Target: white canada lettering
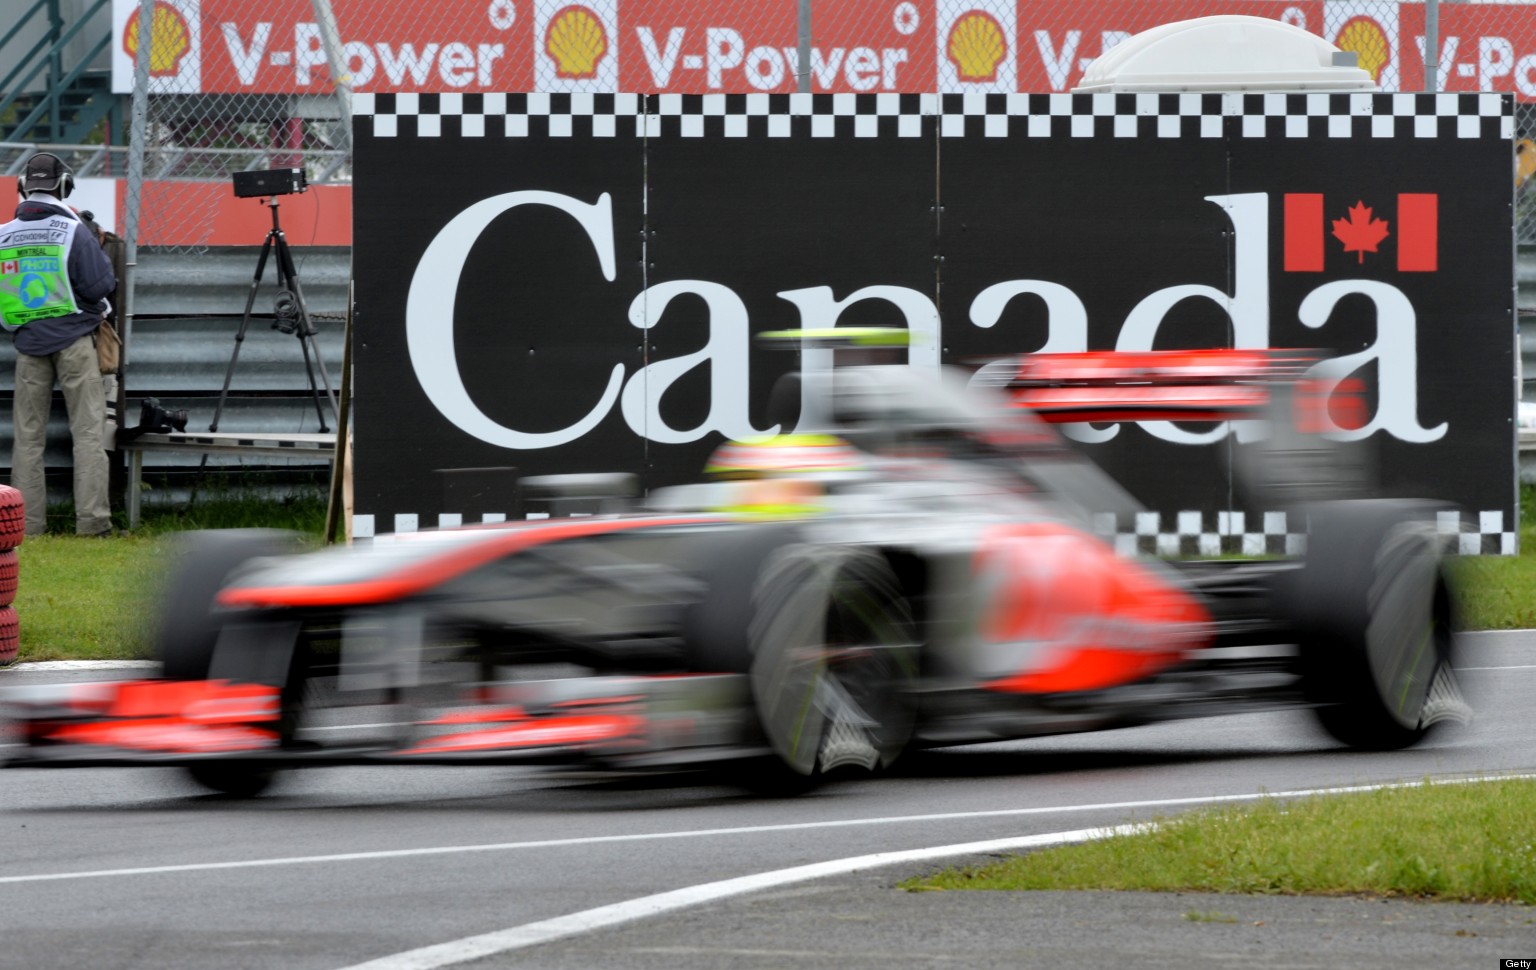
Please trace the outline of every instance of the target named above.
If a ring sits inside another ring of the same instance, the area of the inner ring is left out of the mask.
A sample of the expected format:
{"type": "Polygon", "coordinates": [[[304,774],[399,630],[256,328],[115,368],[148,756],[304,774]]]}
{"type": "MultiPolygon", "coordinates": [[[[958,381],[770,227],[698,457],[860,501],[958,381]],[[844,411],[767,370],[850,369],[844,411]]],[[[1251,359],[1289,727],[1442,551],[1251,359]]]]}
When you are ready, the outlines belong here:
{"type": "Polygon", "coordinates": [[[249,45],[243,44],[237,24],[227,22],[220,25],[227,50],[240,82],[245,85],[251,85],[256,82],[258,70],[265,56],[266,49],[270,40],[273,24],[269,22],[258,22],[249,45]]]}
{"type": "MultiPolygon", "coordinates": [[[[1040,347],[1020,353],[1061,353],[1086,351],[1088,347],[1087,311],[1078,296],[1064,285],[1040,280],[1014,280],[987,286],[972,302],[968,317],[976,327],[991,328],[998,323],[1006,306],[1014,297],[1028,294],[1038,297],[1045,305],[1046,339],[1040,347]]],[[[1091,443],[1107,440],[1117,433],[1118,425],[1100,429],[1086,423],[1072,423],[1062,426],[1063,433],[1076,440],[1091,443]]],[[[997,360],[980,367],[971,380],[973,384],[985,384],[1015,367],[1008,360],[997,360]]]]}
{"type": "MultiPolygon", "coordinates": [[[[1262,192],[1228,196],[1206,196],[1206,200],[1222,207],[1233,225],[1235,240],[1234,295],[1203,284],[1189,284],[1164,288],[1145,297],[1128,315],[1115,347],[1117,351],[1153,350],[1159,328],[1171,307],[1188,298],[1204,298],[1215,302],[1232,320],[1234,349],[1261,349],[1269,346],[1268,245],[1268,196],[1262,192]]],[[[1225,422],[1199,435],[1182,429],[1168,421],[1148,421],[1141,424],[1152,435],[1173,442],[1196,444],[1214,442],[1226,436],[1231,428],[1225,422]]]]}
{"type": "MultiPolygon", "coordinates": [[[[937,373],[941,363],[938,311],[931,299],[919,291],[900,286],[876,285],[859,289],[842,300],[835,299],[832,288],[823,286],[784,291],[775,294],[797,306],[803,327],[834,327],[846,307],[867,300],[880,300],[890,303],[900,311],[911,334],[908,350],[908,365],[937,373]]],[[[830,424],[829,416],[822,413],[816,392],[833,368],[834,351],[824,348],[806,347],[801,350],[802,394],[801,418],[796,430],[803,431],[826,430],[830,424]]]]}
{"type": "Polygon", "coordinates": [[[614,233],[610,197],[606,192],[590,205],[557,193],[533,190],[504,193],[475,203],[451,220],[431,241],[418,264],[408,292],[406,308],[407,347],[416,376],[428,398],[451,423],[471,435],[493,445],[520,450],[552,447],[576,440],[596,426],[611,409],[620,392],[624,374],[623,364],[615,364],[599,402],[578,422],[560,430],[541,433],[521,432],[499,424],[484,414],[468,395],[458,368],[452,333],[456,295],[465,262],[479,236],[494,218],[521,205],[538,204],[551,206],[572,216],[581,226],[597,253],[604,279],[615,280],[614,233]]]}
{"type": "MultiPolygon", "coordinates": [[[[527,190],[495,196],[470,206],[448,223],[428,245],[412,279],[406,306],[407,344],[413,367],[428,398],[456,427],[488,443],[519,450],[553,447],[577,440],[599,424],[619,400],[624,420],[637,435],[660,443],[686,443],[716,432],[733,438],[775,432],[780,428],[754,429],[748,412],[750,315],[739,295],[724,283],[701,280],[674,280],[647,287],[632,299],[627,316],[633,326],[648,331],[662,324],[668,305],[683,294],[700,297],[708,311],[709,340],[701,351],[647,364],[626,385],[624,365],[616,363],[596,404],[576,423],[552,432],[523,432],[496,423],[473,403],[459,373],[452,340],[455,295],[466,259],[482,231],[498,216],[521,205],[542,203],[574,217],[595,249],[604,279],[616,279],[612,200],[606,192],[592,205],[549,191],[527,190]],[[710,410],[696,427],[679,430],[661,417],[661,399],[681,377],[705,363],[710,367],[710,410]]],[[[1357,440],[1381,431],[1408,443],[1432,442],[1447,434],[1447,422],[1426,428],[1418,420],[1416,314],[1406,294],[1387,283],[1370,280],[1339,280],[1320,285],[1301,301],[1297,317],[1306,328],[1322,329],[1344,296],[1366,296],[1375,308],[1377,339],[1365,350],[1315,364],[1310,375],[1331,384],[1374,362],[1378,380],[1377,411],[1363,427],[1328,432],[1340,440],[1357,440]]],[[[1154,350],[1162,324],[1176,305],[1191,298],[1211,301],[1230,318],[1233,348],[1262,350],[1270,345],[1268,193],[1206,196],[1224,211],[1233,229],[1233,293],[1203,284],[1178,284],[1149,293],[1126,315],[1115,347],[1117,351],[1154,350]]],[[[896,308],[910,333],[908,365],[935,371],[941,363],[941,319],[931,296],[918,290],[896,285],[871,285],[838,298],[830,286],[779,291],[776,295],[797,308],[801,327],[834,327],[849,306],[876,299],[896,308]]],[[[1063,284],[1022,278],[988,285],[970,302],[969,319],[975,327],[994,328],[1013,299],[1028,295],[1044,303],[1045,340],[1030,353],[1087,350],[1088,314],[1080,298],[1063,284]]],[[[1195,445],[1217,442],[1234,430],[1228,422],[1203,433],[1189,432],[1168,421],[1138,422],[1150,434],[1168,442],[1195,445]]],[[[817,387],[832,365],[831,350],[804,347],[801,357],[804,389],[817,387]]],[[[1118,434],[1119,424],[1100,429],[1087,424],[1064,427],[1068,434],[1086,442],[1103,442],[1118,434]]],[[[823,430],[830,424],[807,394],[796,431],[823,430]]],[[[1262,433],[1256,422],[1236,422],[1238,438],[1245,441],[1262,433]]]]}
{"type": "Polygon", "coordinates": [[[658,284],[643,291],[632,301],[628,314],[631,324],[645,331],[656,326],[672,299],[685,293],[700,297],[707,306],[710,338],[705,347],[698,352],[646,365],[625,386],[620,407],[626,422],[639,436],[662,443],[683,443],[697,440],[714,431],[734,439],[779,432],[779,425],[760,431],[751,425],[744,386],[748,367],[750,333],[747,309],[735,292],[721,284],[696,280],[679,280],[658,284]],[[706,362],[710,365],[711,384],[710,413],[695,429],[678,430],[667,425],[660,412],[661,398],[677,379],[706,362]]]}
{"type": "Polygon", "coordinates": [[[1339,280],[1322,285],[1310,293],[1301,303],[1297,316],[1305,326],[1316,329],[1325,325],[1339,299],[1356,293],[1371,299],[1376,311],[1377,341],[1361,352],[1321,361],[1308,372],[1330,384],[1375,361],[1378,374],[1378,409],[1372,420],[1357,430],[1329,432],[1328,436],[1346,441],[1360,440],[1382,429],[1402,441],[1417,443],[1436,441],[1444,436],[1449,426],[1445,421],[1433,428],[1424,428],[1418,420],[1417,387],[1416,314],[1412,304],[1400,290],[1386,283],[1370,280],[1339,280]]]}

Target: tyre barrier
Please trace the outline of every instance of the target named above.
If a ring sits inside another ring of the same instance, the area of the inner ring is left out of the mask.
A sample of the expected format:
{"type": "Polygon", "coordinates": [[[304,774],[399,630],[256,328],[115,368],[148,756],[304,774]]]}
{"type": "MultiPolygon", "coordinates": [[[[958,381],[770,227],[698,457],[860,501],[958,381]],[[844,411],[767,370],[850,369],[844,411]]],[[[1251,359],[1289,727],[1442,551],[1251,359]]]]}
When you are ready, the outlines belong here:
{"type": "Polygon", "coordinates": [[[14,662],[17,658],[19,645],[19,621],[15,608],[8,605],[0,608],[0,666],[14,662]]]}
{"type": "Polygon", "coordinates": [[[12,663],[17,659],[19,648],[19,618],[13,605],[19,584],[19,563],[16,548],[23,542],[25,535],[25,509],[21,492],[12,486],[0,485],[0,666],[12,663]]]}
{"type": "Polygon", "coordinates": [[[24,503],[20,491],[12,486],[0,485],[0,550],[13,549],[22,544],[25,534],[25,518],[24,503]]]}
{"type": "Polygon", "coordinates": [[[15,549],[7,549],[0,552],[0,606],[10,606],[14,601],[18,586],[18,555],[15,549]]]}

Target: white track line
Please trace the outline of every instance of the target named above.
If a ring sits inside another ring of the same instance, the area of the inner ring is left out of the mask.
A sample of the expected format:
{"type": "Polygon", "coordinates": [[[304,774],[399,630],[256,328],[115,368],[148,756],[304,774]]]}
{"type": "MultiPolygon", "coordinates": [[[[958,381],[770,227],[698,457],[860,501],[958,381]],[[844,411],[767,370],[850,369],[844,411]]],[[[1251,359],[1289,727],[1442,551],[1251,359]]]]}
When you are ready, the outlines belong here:
{"type": "MultiPolygon", "coordinates": [[[[346,967],[341,970],[431,970],[552,941],[669,912],[792,883],[885,866],[949,857],[1061,845],[1142,832],[1156,826],[1148,822],[1101,828],[1059,832],[866,855],[817,863],[682,888],[514,927],[403,952],[346,967]]],[[[1211,803],[1369,791],[1418,786],[1423,783],[1395,783],[1241,796],[1215,796],[1203,799],[1176,799],[1146,804],[1211,803]]],[[[1435,782],[1439,784],[1496,780],[1487,778],[1458,778],[1435,782]]],[[[1536,778],[1528,774],[1500,776],[1495,778],[1536,778]]],[[[1084,811],[1106,806],[1080,806],[1084,811]]],[[[975,813],[981,815],[1013,813],[975,813]]]]}
{"type": "Polygon", "coordinates": [[[1076,830],[875,854],[811,864],[682,888],[563,916],[387,956],[349,967],[343,970],[429,970],[544,943],[672,911],[792,883],[890,865],[946,857],[1058,845],[1133,833],[1145,829],[1146,825],[1123,825],[1110,828],[1076,830]]]}
{"type": "MultiPolygon", "coordinates": [[[[806,830],[1026,816],[1059,813],[1165,808],[1362,792],[1423,785],[1420,781],[1232,795],[1219,795],[1031,808],[850,819],[668,832],[583,837],[503,843],[432,847],[306,856],[23,875],[0,877],[0,884],[34,883],[38,882],[332,863],[621,843],[743,835],[806,830]]],[[[1500,774],[1472,777],[1433,779],[1434,784],[1453,784],[1500,780],[1536,778],[1536,774],[1500,774]]]]}

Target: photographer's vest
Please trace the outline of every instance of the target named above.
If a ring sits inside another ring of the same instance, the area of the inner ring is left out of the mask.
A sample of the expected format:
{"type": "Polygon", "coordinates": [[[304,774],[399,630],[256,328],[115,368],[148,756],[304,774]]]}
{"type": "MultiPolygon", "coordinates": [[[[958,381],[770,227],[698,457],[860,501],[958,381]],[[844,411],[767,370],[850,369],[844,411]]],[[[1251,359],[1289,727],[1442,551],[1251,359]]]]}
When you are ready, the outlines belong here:
{"type": "Polygon", "coordinates": [[[64,316],[80,312],[68,276],[68,262],[74,239],[77,220],[65,215],[51,215],[46,218],[32,221],[14,220],[0,227],[0,321],[7,329],[14,329],[35,320],[64,316]]]}

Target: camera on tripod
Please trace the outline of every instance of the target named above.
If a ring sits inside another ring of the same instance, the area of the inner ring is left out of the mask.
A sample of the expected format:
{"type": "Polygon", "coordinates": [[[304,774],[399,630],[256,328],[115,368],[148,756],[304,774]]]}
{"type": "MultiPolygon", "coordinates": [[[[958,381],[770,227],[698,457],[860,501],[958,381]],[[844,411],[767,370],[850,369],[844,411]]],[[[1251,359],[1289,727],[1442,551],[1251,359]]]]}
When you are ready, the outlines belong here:
{"type": "Polygon", "coordinates": [[[286,168],[258,171],[233,173],[232,178],[234,193],[239,198],[264,197],[302,193],[307,190],[307,177],[303,168],[286,168]]]}

